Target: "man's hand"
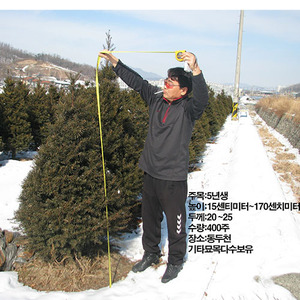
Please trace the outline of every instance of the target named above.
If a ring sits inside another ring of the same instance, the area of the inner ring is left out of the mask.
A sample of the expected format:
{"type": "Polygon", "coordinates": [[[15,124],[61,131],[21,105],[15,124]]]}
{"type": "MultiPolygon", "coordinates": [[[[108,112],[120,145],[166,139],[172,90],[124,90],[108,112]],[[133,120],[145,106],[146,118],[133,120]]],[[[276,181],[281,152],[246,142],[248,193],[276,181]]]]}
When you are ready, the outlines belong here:
{"type": "Polygon", "coordinates": [[[98,56],[107,60],[111,62],[114,68],[115,66],[116,68],[117,62],[118,64],[119,59],[115,57],[115,56],[110,53],[109,52],[108,50],[104,49],[104,50],[99,52],[98,56]]]}
{"type": "Polygon", "coordinates": [[[181,58],[182,56],[183,60],[187,62],[190,68],[191,69],[194,76],[198,75],[202,72],[201,71],[198,65],[197,60],[194,54],[189,52],[183,52],[181,58]]]}

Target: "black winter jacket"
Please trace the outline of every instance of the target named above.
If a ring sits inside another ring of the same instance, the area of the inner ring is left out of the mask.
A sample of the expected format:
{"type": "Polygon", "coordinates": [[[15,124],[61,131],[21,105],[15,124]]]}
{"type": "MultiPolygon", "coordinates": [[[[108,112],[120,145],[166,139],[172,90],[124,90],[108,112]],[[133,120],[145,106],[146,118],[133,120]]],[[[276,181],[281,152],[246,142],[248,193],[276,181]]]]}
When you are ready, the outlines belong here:
{"type": "Polygon", "coordinates": [[[149,128],[143,151],[140,159],[139,166],[143,171],[155,178],[165,180],[182,181],[187,179],[189,159],[189,145],[195,120],[199,119],[208,103],[208,93],[206,83],[202,74],[192,77],[193,89],[193,98],[186,96],[171,102],[163,98],[162,93],[155,94],[160,88],[151,85],[138,74],[119,60],[114,70],[119,77],[130,87],[139,93],[149,107],[149,128]]]}

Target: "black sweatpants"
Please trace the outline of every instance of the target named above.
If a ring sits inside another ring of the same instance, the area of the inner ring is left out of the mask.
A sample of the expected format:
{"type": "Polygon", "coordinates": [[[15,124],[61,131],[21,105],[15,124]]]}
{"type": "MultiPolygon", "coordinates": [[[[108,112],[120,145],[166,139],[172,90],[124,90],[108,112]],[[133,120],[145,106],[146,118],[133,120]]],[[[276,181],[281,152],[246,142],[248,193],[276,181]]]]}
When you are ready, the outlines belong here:
{"type": "Polygon", "coordinates": [[[161,240],[161,223],[163,219],[163,211],[165,214],[167,219],[169,250],[168,264],[169,263],[177,265],[182,263],[186,252],[186,230],[185,226],[186,220],[186,211],[185,204],[187,196],[187,180],[183,181],[171,181],[156,179],[145,172],[144,179],[142,206],[143,230],[143,238],[142,236],[143,247],[145,251],[153,253],[160,253],[159,244],[161,240]]]}

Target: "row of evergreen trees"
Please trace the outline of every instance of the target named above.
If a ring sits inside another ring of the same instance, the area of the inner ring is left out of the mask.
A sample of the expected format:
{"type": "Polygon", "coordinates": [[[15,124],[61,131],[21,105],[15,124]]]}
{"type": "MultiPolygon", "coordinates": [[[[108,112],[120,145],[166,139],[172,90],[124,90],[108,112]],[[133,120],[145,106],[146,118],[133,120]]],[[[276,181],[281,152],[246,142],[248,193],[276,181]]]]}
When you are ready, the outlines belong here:
{"type": "Polygon", "coordinates": [[[45,141],[47,134],[47,125],[50,123],[54,123],[54,115],[56,107],[61,95],[60,94],[55,87],[50,87],[48,92],[40,85],[37,86],[31,94],[27,86],[20,81],[16,81],[9,77],[5,81],[4,92],[0,96],[0,151],[10,152],[12,154],[12,158],[15,159],[17,152],[30,149],[35,150],[45,141]]]}
{"type": "Polygon", "coordinates": [[[208,86],[209,96],[209,101],[208,105],[202,115],[200,120],[196,121],[192,136],[191,141],[189,148],[190,156],[190,165],[197,163],[201,154],[204,152],[205,146],[209,139],[217,135],[217,134],[222,127],[227,117],[231,113],[232,107],[232,100],[231,96],[226,95],[223,90],[220,94],[216,95],[214,91],[208,86]]]}
{"type": "MultiPolygon", "coordinates": [[[[59,259],[67,255],[73,256],[90,255],[100,248],[102,244],[106,244],[106,223],[101,154],[95,88],[71,87],[69,93],[58,92],[53,86],[47,91],[39,85],[31,94],[24,84],[7,78],[4,93],[0,95],[1,138],[3,150],[11,151],[14,158],[17,151],[40,147],[33,168],[24,182],[16,218],[29,240],[30,247],[46,259],[52,258],[59,259]]],[[[103,138],[106,170],[109,217],[109,232],[113,236],[136,227],[138,220],[140,202],[137,200],[142,188],[142,173],[138,166],[138,162],[146,136],[148,120],[148,109],[135,91],[120,90],[116,82],[115,74],[110,66],[104,66],[99,72],[103,138]]],[[[231,98],[223,93],[217,95],[209,88],[210,101],[202,117],[196,123],[190,146],[190,155],[191,163],[195,163],[203,150],[208,139],[218,133],[231,109],[231,98]]]]}

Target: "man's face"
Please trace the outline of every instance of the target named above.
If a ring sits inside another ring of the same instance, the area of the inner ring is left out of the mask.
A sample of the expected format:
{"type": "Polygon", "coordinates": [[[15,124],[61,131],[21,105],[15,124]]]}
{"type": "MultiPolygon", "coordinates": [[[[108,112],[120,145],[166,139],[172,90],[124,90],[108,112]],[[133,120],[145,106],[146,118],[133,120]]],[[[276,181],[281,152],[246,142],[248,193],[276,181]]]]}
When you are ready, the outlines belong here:
{"type": "Polygon", "coordinates": [[[186,87],[182,88],[181,89],[179,83],[176,79],[172,78],[166,78],[164,82],[163,97],[172,102],[173,101],[185,95],[187,91],[187,89],[186,87]]]}

